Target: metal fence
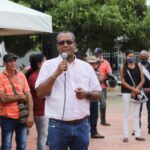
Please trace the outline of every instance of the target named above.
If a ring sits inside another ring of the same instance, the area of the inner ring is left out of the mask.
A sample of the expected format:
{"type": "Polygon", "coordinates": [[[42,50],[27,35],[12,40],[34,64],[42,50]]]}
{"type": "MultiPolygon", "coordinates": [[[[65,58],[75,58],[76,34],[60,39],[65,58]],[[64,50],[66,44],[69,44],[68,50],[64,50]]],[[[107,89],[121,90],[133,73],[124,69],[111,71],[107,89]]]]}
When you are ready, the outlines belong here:
{"type": "MultiPolygon", "coordinates": [[[[107,59],[109,61],[113,71],[115,74],[118,74],[121,66],[123,64],[125,56],[125,53],[121,52],[122,51],[118,51],[116,52],[104,52],[103,54],[105,59],[107,59]]],[[[140,62],[139,56],[139,52],[135,52],[136,57],[136,61],[139,62],[140,62]]]]}
{"type": "Polygon", "coordinates": [[[103,53],[105,59],[107,59],[109,61],[112,68],[113,72],[115,72],[119,71],[120,67],[123,63],[125,55],[124,54],[124,53],[118,51],[116,52],[111,52],[103,53]]]}

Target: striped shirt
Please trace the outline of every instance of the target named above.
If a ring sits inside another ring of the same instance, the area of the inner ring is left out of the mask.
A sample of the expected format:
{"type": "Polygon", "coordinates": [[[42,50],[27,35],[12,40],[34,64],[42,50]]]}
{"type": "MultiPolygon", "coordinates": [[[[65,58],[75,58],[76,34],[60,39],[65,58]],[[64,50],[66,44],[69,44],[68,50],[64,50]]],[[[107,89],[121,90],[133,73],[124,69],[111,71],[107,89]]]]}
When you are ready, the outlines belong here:
{"type": "MultiPolygon", "coordinates": [[[[26,79],[26,78],[23,73],[17,72],[16,70],[16,74],[13,76],[10,75],[5,71],[0,74],[0,93],[5,93],[5,95],[9,96],[13,96],[14,94],[14,90],[13,92],[12,85],[11,86],[10,82],[7,77],[8,76],[11,80],[15,88],[17,93],[20,95],[25,93],[29,91],[30,91],[27,80],[26,79]]],[[[17,102],[4,103],[0,101],[0,116],[3,116],[15,119],[19,119],[19,109],[17,103],[17,102]]]]}

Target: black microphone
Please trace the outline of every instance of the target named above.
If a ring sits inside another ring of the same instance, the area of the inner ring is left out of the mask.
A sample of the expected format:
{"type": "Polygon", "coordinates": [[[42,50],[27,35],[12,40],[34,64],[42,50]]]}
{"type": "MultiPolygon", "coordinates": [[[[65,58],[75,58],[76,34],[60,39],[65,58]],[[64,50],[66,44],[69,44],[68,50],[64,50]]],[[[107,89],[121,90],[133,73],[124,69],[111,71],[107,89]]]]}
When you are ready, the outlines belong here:
{"type": "Polygon", "coordinates": [[[67,60],[68,54],[65,52],[64,51],[61,55],[63,60],[67,60]]]}

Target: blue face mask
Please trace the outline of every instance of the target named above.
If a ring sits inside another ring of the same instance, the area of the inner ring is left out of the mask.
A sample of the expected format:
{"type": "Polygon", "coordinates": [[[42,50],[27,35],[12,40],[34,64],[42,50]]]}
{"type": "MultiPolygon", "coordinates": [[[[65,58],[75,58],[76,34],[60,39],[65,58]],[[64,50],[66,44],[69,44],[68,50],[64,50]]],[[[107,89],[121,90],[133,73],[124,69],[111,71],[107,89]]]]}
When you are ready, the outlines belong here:
{"type": "Polygon", "coordinates": [[[148,59],[146,58],[142,59],[141,60],[141,64],[146,65],[148,63],[148,59]]]}
{"type": "Polygon", "coordinates": [[[136,61],[136,59],[134,58],[127,58],[127,62],[130,63],[132,63],[136,61]]]}

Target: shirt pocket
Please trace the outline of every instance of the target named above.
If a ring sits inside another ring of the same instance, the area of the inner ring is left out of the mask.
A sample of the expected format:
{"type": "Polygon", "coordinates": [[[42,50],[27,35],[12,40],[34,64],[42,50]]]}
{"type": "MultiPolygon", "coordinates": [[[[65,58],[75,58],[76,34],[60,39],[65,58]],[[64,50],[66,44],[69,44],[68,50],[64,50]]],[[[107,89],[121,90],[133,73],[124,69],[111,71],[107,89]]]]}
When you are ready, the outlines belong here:
{"type": "Polygon", "coordinates": [[[79,80],[75,83],[77,87],[78,88],[82,88],[87,91],[89,90],[89,80],[87,78],[83,78],[81,79],[77,79],[79,80]]]}

